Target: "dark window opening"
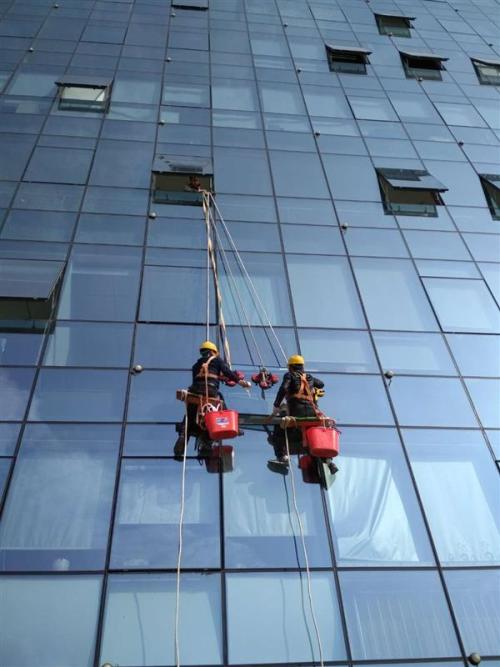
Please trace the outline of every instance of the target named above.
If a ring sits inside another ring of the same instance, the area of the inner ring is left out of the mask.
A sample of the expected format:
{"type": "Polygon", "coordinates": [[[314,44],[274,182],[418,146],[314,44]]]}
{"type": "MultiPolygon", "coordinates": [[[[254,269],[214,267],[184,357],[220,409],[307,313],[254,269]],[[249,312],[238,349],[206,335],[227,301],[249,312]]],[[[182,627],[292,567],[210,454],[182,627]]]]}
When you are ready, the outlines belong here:
{"type": "Polygon", "coordinates": [[[208,0],[182,0],[176,1],[172,0],[171,6],[175,9],[192,10],[199,11],[203,11],[208,9],[208,0]]]}
{"type": "Polygon", "coordinates": [[[213,174],[210,160],[197,158],[180,158],[170,159],[165,156],[157,156],[153,166],[153,202],[163,204],[202,205],[203,199],[203,191],[213,192],[213,174]]]}
{"type": "Polygon", "coordinates": [[[340,73],[357,74],[366,74],[367,71],[366,66],[369,62],[368,56],[371,52],[365,49],[353,47],[336,46],[326,45],[329,66],[330,70],[340,73]]]}
{"type": "Polygon", "coordinates": [[[381,14],[376,14],[375,16],[378,28],[380,34],[385,35],[407,38],[411,37],[410,29],[412,26],[411,22],[415,17],[409,17],[381,14]]]}
{"type": "Polygon", "coordinates": [[[500,61],[471,59],[480,83],[484,85],[493,85],[500,86],[500,61]]]}
{"type": "Polygon", "coordinates": [[[441,71],[445,69],[442,62],[448,59],[434,54],[424,54],[405,52],[400,52],[401,59],[404,67],[405,73],[407,78],[413,78],[427,80],[442,80],[442,76],[441,71]]]}
{"type": "Polygon", "coordinates": [[[444,205],[439,193],[447,191],[446,187],[426,171],[422,170],[406,170],[379,168],[377,172],[385,213],[395,215],[406,215],[432,217],[438,216],[436,206],[444,205]]]}
{"type": "Polygon", "coordinates": [[[45,331],[48,323],[53,317],[57,303],[65,263],[60,262],[31,260],[18,260],[2,259],[0,263],[0,331],[39,332],[45,331]]]}
{"type": "Polygon", "coordinates": [[[496,220],[500,220],[500,175],[492,174],[481,174],[480,177],[481,182],[492,217],[496,220]]]}
{"type": "Polygon", "coordinates": [[[107,111],[109,106],[112,81],[100,78],[92,78],[75,75],[71,75],[62,78],[56,82],[59,88],[59,100],[58,109],[63,110],[93,112],[98,112],[103,113],[107,111]]]}

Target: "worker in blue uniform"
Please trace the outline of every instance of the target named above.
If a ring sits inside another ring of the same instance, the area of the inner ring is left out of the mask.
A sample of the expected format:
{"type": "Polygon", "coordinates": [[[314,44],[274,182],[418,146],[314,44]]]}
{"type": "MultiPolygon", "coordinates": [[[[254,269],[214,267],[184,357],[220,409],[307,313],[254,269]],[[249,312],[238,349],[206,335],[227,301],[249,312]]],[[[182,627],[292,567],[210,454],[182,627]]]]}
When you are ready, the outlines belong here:
{"type": "MultiPolygon", "coordinates": [[[[192,383],[188,390],[189,393],[202,397],[207,397],[211,399],[220,399],[224,407],[224,400],[220,390],[220,383],[222,379],[231,381],[245,388],[250,388],[250,383],[240,378],[219,355],[217,346],[210,341],[205,341],[200,346],[200,357],[192,367],[192,383]]],[[[201,428],[198,423],[198,417],[199,403],[187,403],[187,410],[188,431],[186,435],[186,417],[177,427],[179,435],[174,447],[174,455],[179,458],[183,456],[186,443],[190,436],[198,437],[200,446],[198,454],[202,456],[210,456],[212,444],[208,437],[207,431],[201,428]]]]}
{"type": "MultiPolygon", "coordinates": [[[[318,417],[319,411],[316,404],[318,392],[322,392],[324,385],[323,381],[306,372],[304,358],[300,355],[292,355],[288,360],[288,371],[284,376],[275,399],[272,414],[276,416],[281,414],[283,400],[286,400],[287,414],[293,417],[309,417],[313,419],[318,417]]],[[[274,449],[276,458],[268,462],[271,469],[280,472],[288,472],[289,460],[286,449],[284,430],[280,426],[276,426],[271,437],[271,442],[274,449]]],[[[301,443],[302,437],[302,429],[294,428],[288,428],[289,443],[301,443]]],[[[330,459],[326,461],[333,475],[338,470],[334,463],[330,459]]]]}

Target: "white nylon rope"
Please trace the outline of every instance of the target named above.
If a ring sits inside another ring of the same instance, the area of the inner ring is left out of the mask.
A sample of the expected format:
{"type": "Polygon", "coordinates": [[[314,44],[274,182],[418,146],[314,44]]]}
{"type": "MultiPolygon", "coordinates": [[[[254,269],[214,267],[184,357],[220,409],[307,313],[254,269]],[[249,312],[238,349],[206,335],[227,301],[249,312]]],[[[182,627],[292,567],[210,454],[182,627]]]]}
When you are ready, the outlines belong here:
{"type": "Polygon", "coordinates": [[[176,574],[176,594],[175,615],[174,638],[176,667],[180,667],[180,653],[179,630],[180,606],[180,582],[181,566],[183,546],[183,526],[185,506],[185,490],[186,464],[188,437],[188,404],[186,399],[185,429],[184,432],[184,449],[182,467],[181,483],[180,504],[179,530],[178,535],[178,550],[176,574]]]}

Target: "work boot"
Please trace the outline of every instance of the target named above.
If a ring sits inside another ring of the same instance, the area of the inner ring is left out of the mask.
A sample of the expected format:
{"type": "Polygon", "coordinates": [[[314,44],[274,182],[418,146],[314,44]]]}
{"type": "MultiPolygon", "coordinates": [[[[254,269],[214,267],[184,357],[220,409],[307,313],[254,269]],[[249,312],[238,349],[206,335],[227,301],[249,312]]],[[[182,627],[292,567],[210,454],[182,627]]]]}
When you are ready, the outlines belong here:
{"type": "Polygon", "coordinates": [[[270,470],[284,475],[288,474],[289,468],[289,460],[288,456],[284,455],[274,459],[268,460],[267,465],[270,470]]]}
{"type": "Polygon", "coordinates": [[[174,457],[179,460],[183,458],[185,449],[185,435],[181,433],[178,437],[175,443],[174,448],[174,457]]]}
{"type": "Polygon", "coordinates": [[[325,462],[328,467],[331,474],[334,475],[339,471],[339,469],[336,465],[331,459],[329,459],[325,460],[325,462]]]}

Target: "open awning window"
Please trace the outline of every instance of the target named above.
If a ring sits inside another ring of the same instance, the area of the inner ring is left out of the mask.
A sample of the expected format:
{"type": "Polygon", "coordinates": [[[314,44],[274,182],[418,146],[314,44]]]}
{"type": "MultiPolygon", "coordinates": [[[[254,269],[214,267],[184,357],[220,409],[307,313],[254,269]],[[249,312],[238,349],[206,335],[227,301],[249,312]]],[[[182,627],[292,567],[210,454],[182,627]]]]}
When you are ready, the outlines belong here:
{"type": "Polygon", "coordinates": [[[385,12],[383,13],[376,13],[375,16],[380,35],[382,34],[399,37],[411,37],[410,27],[411,29],[413,27],[411,22],[416,19],[414,17],[406,16],[394,13],[389,13],[385,12]]]}
{"type": "Polygon", "coordinates": [[[378,169],[379,174],[388,182],[390,186],[396,189],[419,189],[445,193],[448,189],[439,181],[427,172],[422,170],[378,169]]]}
{"type": "Polygon", "coordinates": [[[439,194],[448,191],[446,187],[426,171],[422,170],[403,170],[388,168],[378,168],[377,172],[385,213],[395,215],[407,215],[431,217],[437,216],[436,206],[444,204],[439,194]]]}
{"type": "Polygon", "coordinates": [[[64,75],[57,80],[56,84],[59,88],[59,110],[65,110],[80,111],[103,112],[107,111],[109,104],[112,85],[112,80],[107,78],[99,77],[89,77],[78,75],[64,75]]]}
{"type": "Polygon", "coordinates": [[[407,78],[427,79],[438,80],[442,80],[441,70],[445,69],[443,63],[449,59],[434,53],[407,51],[400,50],[400,55],[405,71],[407,78]]]}
{"type": "Polygon", "coordinates": [[[208,0],[172,0],[171,7],[177,9],[199,10],[203,11],[208,9],[208,0]]]}
{"type": "Polygon", "coordinates": [[[206,158],[183,158],[177,157],[173,158],[163,155],[158,155],[155,159],[153,165],[153,201],[157,203],[171,204],[202,205],[202,190],[213,192],[213,169],[211,160],[206,158]]]}
{"type": "Polygon", "coordinates": [[[326,44],[326,48],[330,70],[343,73],[366,74],[366,64],[370,64],[368,57],[372,52],[361,47],[353,46],[334,45],[326,44]]]}
{"type": "Polygon", "coordinates": [[[0,328],[17,328],[23,330],[43,330],[45,323],[50,317],[54,307],[64,269],[64,262],[44,261],[36,260],[0,259],[0,328]]]}
{"type": "Polygon", "coordinates": [[[500,174],[480,174],[480,178],[492,217],[496,220],[500,219],[500,174]]]}
{"type": "Polygon", "coordinates": [[[472,62],[479,80],[482,85],[500,85],[500,60],[496,59],[472,58],[472,62]]]}

